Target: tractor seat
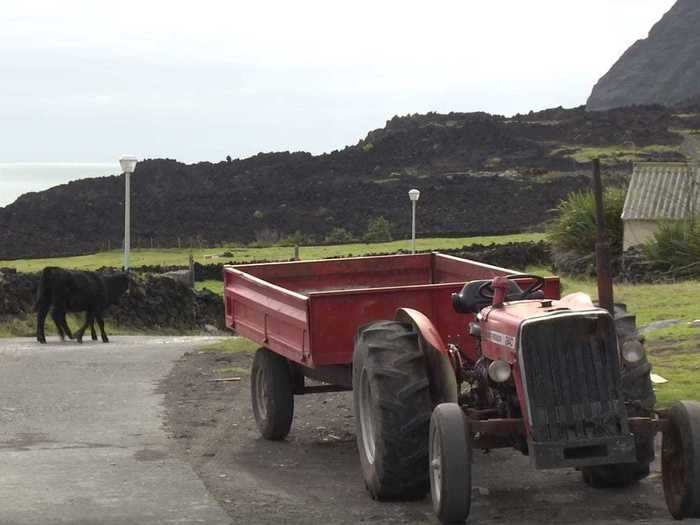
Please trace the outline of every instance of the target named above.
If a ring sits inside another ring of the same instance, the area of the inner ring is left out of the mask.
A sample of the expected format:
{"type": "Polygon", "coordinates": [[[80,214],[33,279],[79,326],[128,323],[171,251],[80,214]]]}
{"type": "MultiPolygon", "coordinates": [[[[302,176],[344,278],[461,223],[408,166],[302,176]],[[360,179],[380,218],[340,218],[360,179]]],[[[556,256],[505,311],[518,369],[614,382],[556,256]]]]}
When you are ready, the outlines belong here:
{"type": "MultiPolygon", "coordinates": [[[[480,280],[467,282],[460,292],[452,294],[453,307],[456,312],[465,314],[470,313],[476,314],[485,307],[491,304],[491,299],[484,297],[478,292],[483,285],[491,282],[490,278],[489,280],[480,280]]],[[[522,299],[523,291],[516,282],[511,280],[509,285],[509,289],[506,295],[506,301],[513,301],[522,299]]],[[[528,299],[544,298],[544,296],[540,290],[529,296],[528,299]]]]}

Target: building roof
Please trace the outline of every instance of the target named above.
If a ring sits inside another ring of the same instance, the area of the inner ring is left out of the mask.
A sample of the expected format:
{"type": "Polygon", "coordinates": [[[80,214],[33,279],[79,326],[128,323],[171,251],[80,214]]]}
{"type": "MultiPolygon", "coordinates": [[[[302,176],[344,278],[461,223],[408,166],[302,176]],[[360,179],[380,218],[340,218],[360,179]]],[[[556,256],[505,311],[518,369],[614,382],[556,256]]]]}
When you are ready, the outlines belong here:
{"type": "Polygon", "coordinates": [[[700,212],[700,190],[696,188],[697,184],[691,184],[690,173],[696,170],[689,169],[687,163],[636,163],[628,190],[622,215],[622,220],[652,220],[669,219],[674,220],[687,218],[689,209],[694,209],[696,213],[700,212]],[[694,206],[689,205],[690,194],[694,192],[694,206]]]}

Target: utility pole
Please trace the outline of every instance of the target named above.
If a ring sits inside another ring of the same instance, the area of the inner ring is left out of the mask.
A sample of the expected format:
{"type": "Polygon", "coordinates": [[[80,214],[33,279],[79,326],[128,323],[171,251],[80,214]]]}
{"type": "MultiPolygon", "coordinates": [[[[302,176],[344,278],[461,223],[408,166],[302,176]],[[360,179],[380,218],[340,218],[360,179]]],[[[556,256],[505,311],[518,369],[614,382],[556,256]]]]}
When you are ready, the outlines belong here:
{"type": "Polygon", "coordinates": [[[119,159],[120,166],[125,176],[125,189],[124,212],[124,249],[123,262],[124,270],[129,270],[129,259],[131,240],[130,238],[131,206],[130,175],[134,172],[137,162],[138,162],[136,157],[124,155],[119,159]]]}
{"type": "Polygon", "coordinates": [[[615,317],[613,291],[610,262],[610,248],[608,238],[605,229],[603,195],[603,190],[600,169],[600,159],[593,159],[593,190],[595,201],[595,209],[597,233],[596,246],[596,267],[598,291],[598,301],[600,306],[610,312],[611,316],[615,317]]]}
{"type": "Polygon", "coordinates": [[[416,205],[418,200],[420,196],[420,191],[416,189],[409,190],[409,198],[411,202],[412,206],[412,221],[411,250],[412,254],[415,254],[416,248],[416,205]]]}

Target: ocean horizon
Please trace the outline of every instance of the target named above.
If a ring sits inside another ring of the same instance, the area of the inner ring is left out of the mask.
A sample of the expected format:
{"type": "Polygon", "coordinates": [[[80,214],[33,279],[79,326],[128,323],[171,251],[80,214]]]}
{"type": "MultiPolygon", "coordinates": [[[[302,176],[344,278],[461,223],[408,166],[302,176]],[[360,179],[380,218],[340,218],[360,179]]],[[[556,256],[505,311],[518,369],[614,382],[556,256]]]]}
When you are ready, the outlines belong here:
{"type": "Polygon", "coordinates": [[[86,178],[101,177],[120,174],[119,162],[0,162],[0,208],[12,203],[20,196],[26,193],[41,191],[72,181],[86,178]]]}

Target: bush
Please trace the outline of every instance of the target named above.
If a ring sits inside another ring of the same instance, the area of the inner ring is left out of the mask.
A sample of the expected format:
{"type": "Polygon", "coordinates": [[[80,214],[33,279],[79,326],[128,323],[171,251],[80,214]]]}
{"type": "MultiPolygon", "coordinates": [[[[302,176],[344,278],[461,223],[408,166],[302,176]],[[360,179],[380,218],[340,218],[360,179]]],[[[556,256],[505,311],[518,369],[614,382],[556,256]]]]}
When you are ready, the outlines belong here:
{"type": "Polygon", "coordinates": [[[687,268],[694,265],[689,273],[695,275],[700,274],[700,231],[697,227],[691,228],[690,224],[684,221],[662,222],[653,239],[642,247],[643,253],[647,260],[657,266],[661,265],[671,271],[687,268]]]}
{"type": "Polygon", "coordinates": [[[391,225],[389,221],[382,216],[369,220],[367,231],[363,237],[363,242],[368,243],[386,242],[392,240],[391,229],[391,225]]]}
{"type": "Polygon", "coordinates": [[[298,246],[311,245],[315,243],[315,238],[311,235],[304,234],[301,230],[297,230],[291,234],[280,240],[277,244],[280,246],[298,246]]]}
{"type": "MultiPolygon", "coordinates": [[[[555,255],[564,253],[582,257],[587,256],[594,252],[596,240],[595,202],[592,191],[572,193],[556,207],[559,214],[558,218],[549,224],[547,233],[555,255]]],[[[623,238],[623,222],[621,218],[625,197],[625,190],[614,188],[606,191],[603,198],[605,227],[610,245],[610,249],[612,257],[618,257],[622,254],[623,238]]]]}
{"type": "Polygon", "coordinates": [[[344,228],[340,227],[337,227],[332,229],[330,233],[326,236],[324,242],[328,244],[341,244],[350,243],[355,241],[353,235],[344,228]]]}

